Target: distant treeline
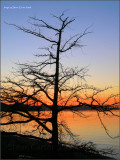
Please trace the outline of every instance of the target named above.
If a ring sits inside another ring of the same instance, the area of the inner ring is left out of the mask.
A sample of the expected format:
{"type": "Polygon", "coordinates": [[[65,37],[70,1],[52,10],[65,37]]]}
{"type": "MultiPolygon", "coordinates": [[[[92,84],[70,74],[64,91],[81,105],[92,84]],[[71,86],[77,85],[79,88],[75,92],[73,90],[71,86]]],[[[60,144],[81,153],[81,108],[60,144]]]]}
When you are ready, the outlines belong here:
{"type": "MultiPolygon", "coordinates": [[[[9,105],[3,103],[2,102],[0,107],[1,111],[7,112],[18,111],[50,111],[50,109],[48,109],[48,107],[42,105],[40,106],[35,106],[25,105],[21,104],[23,105],[19,104],[9,105]]],[[[76,110],[95,110],[95,108],[88,107],[84,106],[79,106],[76,108],[73,109],[76,110]]],[[[108,108],[105,110],[120,110],[120,108],[114,108],[110,107],[112,108],[108,108]]],[[[59,109],[63,107],[65,106],[58,106],[58,110],[59,109]]],[[[100,110],[103,108],[99,107],[97,108],[100,110]]],[[[65,110],[70,110],[70,108],[68,105],[68,109],[65,110]]]]}

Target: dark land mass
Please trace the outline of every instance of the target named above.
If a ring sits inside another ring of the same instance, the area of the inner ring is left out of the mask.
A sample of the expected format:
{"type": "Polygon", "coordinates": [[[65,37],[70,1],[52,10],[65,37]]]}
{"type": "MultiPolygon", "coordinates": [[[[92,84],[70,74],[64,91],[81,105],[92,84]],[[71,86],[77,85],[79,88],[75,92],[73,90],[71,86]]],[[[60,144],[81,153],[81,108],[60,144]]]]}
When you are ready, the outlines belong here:
{"type": "Polygon", "coordinates": [[[59,145],[59,148],[57,153],[55,153],[53,152],[51,143],[49,143],[38,138],[37,137],[24,135],[18,134],[15,132],[6,132],[2,131],[1,134],[1,159],[114,159],[109,157],[101,155],[102,154],[97,153],[97,151],[87,148],[77,148],[72,146],[70,147],[63,145],[59,145]]]}
{"type": "MultiPolygon", "coordinates": [[[[18,104],[14,105],[9,105],[2,103],[1,102],[0,109],[0,110],[5,112],[20,111],[47,111],[51,110],[49,109],[45,106],[33,106],[25,105],[21,104],[23,105],[18,104]]],[[[89,107],[82,106],[72,109],[76,111],[78,110],[79,112],[79,110],[82,111],[90,110],[94,110],[96,109],[89,107]]],[[[110,110],[120,110],[120,108],[107,108],[109,109],[105,109],[109,111],[110,110]]],[[[71,110],[70,109],[69,105],[67,110],[66,108],[65,110],[67,111],[71,110]]],[[[65,106],[58,106],[59,110],[60,109],[65,106]]],[[[101,110],[100,106],[98,109],[101,110]]]]}

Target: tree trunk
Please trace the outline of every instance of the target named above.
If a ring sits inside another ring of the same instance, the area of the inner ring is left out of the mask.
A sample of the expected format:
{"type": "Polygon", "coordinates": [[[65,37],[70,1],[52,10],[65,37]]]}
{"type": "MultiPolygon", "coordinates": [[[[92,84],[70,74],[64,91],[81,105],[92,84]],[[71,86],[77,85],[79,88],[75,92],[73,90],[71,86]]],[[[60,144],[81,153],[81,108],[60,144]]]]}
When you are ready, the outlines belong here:
{"type": "Polygon", "coordinates": [[[52,116],[52,129],[53,127],[52,132],[52,139],[53,151],[56,152],[57,152],[58,148],[58,130],[57,117],[57,112],[58,111],[54,110],[52,116]]]}
{"type": "Polygon", "coordinates": [[[57,153],[58,147],[58,126],[57,122],[58,110],[58,106],[57,102],[58,98],[58,89],[59,73],[59,53],[60,47],[61,37],[61,33],[62,33],[60,30],[59,34],[59,38],[57,48],[56,64],[55,80],[54,95],[53,109],[52,112],[52,139],[53,149],[55,153],[57,153]]]}

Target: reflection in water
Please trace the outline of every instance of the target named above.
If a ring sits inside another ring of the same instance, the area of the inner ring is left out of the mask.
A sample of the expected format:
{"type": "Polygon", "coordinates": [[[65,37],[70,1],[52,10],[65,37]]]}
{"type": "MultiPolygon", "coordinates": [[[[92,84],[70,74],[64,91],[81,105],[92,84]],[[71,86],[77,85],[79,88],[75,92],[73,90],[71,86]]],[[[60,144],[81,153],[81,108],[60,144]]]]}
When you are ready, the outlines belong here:
{"type": "MultiPolygon", "coordinates": [[[[72,132],[72,133],[76,135],[79,140],[86,141],[91,141],[95,143],[96,143],[98,148],[104,148],[111,147],[117,152],[119,152],[119,138],[112,139],[106,134],[104,129],[101,124],[97,115],[96,111],[80,111],[88,117],[86,118],[82,118],[75,114],[73,116],[73,113],[69,111],[65,111],[61,113],[60,113],[58,117],[58,121],[65,121],[67,125],[72,132]]],[[[5,126],[1,126],[1,129],[5,131],[17,131],[18,133],[27,134],[31,134],[37,136],[41,136],[40,134],[40,130],[36,130],[37,125],[33,120],[32,122],[25,124],[20,124],[5,126]]],[[[119,135],[119,118],[118,118],[114,116],[108,116],[101,114],[102,119],[104,123],[109,131],[110,135],[114,137],[119,135]]],[[[73,142],[72,141],[72,139],[66,134],[63,139],[64,140],[73,142]]],[[[13,117],[19,120],[19,119],[23,120],[24,118],[17,115],[13,117]]],[[[45,131],[43,135],[42,134],[42,137],[46,136],[47,133],[45,131]]],[[[119,111],[114,111],[115,114],[119,114],[119,111]]],[[[44,114],[48,112],[49,111],[46,111],[42,113],[44,114]]],[[[6,121],[5,117],[2,121],[6,121]]],[[[49,126],[50,128],[50,124],[46,124],[49,126]]],[[[36,114],[36,112],[33,113],[36,114]]],[[[115,156],[118,157],[118,156],[119,155],[115,156]]]]}

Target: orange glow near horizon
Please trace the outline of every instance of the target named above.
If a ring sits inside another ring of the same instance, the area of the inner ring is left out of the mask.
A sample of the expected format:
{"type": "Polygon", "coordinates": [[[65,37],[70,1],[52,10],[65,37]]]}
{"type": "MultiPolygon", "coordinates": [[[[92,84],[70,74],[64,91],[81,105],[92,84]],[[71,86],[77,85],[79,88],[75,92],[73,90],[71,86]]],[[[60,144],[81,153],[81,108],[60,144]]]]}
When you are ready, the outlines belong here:
{"type": "MultiPolygon", "coordinates": [[[[107,98],[114,94],[114,95],[118,95],[117,94],[119,90],[119,88],[115,89],[109,89],[104,91],[104,90],[96,95],[95,96],[94,98],[101,104],[107,100],[107,99],[109,100],[105,103],[106,105],[109,104],[109,105],[115,103],[115,102],[119,102],[119,96],[115,97],[107,98]]],[[[68,106],[72,106],[80,104],[77,102],[77,98],[76,98],[73,96],[70,97],[71,93],[72,92],[61,92],[63,93],[58,93],[58,105],[60,106],[64,106],[66,104],[67,107],[68,106]],[[64,103],[68,100],[66,99],[69,99],[68,102],[66,103],[64,103]]],[[[77,92],[77,95],[81,97],[82,98],[78,100],[81,102],[90,104],[92,100],[91,98],[87,99],[85,99],[87,94],[88,97],[93,95],[94,94],[94,90],[90,89],[86,89],[88,90],[84,90],[81,92],[77,92]]],[[[43,103],[44,105],[44,103],[48,105],[53,105],[53,102],[50,100],[49,99],[45,94],[46,93],[41,92],[36,95],[37,99],[42,101],[43,103]]],[[[29,101],[24,104],[30,105],[34,105],[37,106],[41,104],[42,103],[38,102],[35,100],[30,99],[29,101]]],[[[31,95],[35,92],[34,91],[30,86],[29,90],[27,90],[27,94],[30,95],[31,95]]],[[[50,91],[52,90],[48,90],[48,95],[53,99],[54,94],[52,94],[54,93],[50,91]]],[[[7,104],[11,104],[7,102],[8,101],[3,100],[2,102],[7,104]]],[[[96,102],[94,102],[93,105],[98,105],[98,103],[96,102]]],[[[21,102],[21,99],[18,99],[18,102],[21,102]]],[[[21,90],[20,89],[16,87],[17,90],[21,90]]],[[[12,92],[13,91],[9,92],[12,93],[12,92]]],[[[13,96],[14,98],[14,93],[13,96]]],[[[17,98],[16,99],[17,101],[17,98]]]]}
{"type": "MultiPolygon", "coordinates": [[[[25,105],[36,106],[40,106],[42,103],[33,101],[34,100],[30,100],[26,102],[25,105]]],[[[106,105],[110,105],[115,103],[116,101],[116,103],[119,102],[119,97],[117,97],[116,100],[113,98],[112,98],[106,103],[104,104],[106,105]]],[[[75,98],[73,99],[72,100],[68,102],[66,106],[71,106],[79,105],[79,104],[76,100],[75,98]]],[[[43,104],[44,103],[50,106],[54,105],[53,104],[52,102],[47,100],[46,98],[42,98],[43,104]]],[[[107,98],[105,97],[101,98],[100,101],[101,103],[99,104],[103,104],[102,103],[106,101],[107,98]]],[[[83,103],[91,104],[91,100],[87,100],[85,101],[80,101],[83,103]]],[[[59,103],[58,101],[58,106],[65,106],[64,104],[66,103],[61,102],[59,103]]],[[[12,103],[7,102],[3,100],[2,103],[9,104],[7,105],[14,104],[14,102],[12,103]]],[[[93,105],[98,105],[98,103],[96,102],[94,102],[93,105]]],[[[22,103],[20,101],[17,102],[22,103]]],[[[119,105],[116,106],[119,107],[119,105]]]]}

